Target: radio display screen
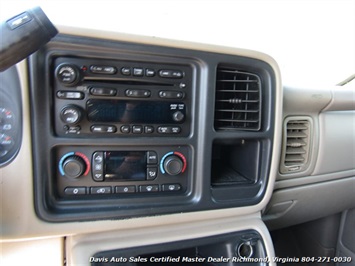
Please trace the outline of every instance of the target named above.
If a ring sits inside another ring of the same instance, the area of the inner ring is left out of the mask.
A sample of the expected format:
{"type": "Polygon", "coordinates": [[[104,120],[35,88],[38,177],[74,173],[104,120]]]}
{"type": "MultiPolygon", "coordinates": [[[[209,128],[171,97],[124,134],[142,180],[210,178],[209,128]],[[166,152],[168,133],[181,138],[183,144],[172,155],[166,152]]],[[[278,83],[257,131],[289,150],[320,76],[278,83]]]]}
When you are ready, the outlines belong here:
{"type": "Polygon", "coordinates": [[[146,165],[147,163],[146,152],[138,151],[113,151],[111,152],[105,152],[105,180],[109,181],[126,180],[132,181],[141,180],[146,180],[146,165]]]}
{"type": "Polygon", "coordinates": [[[126,124],[134,123],[157,124],[173,124],[182,123],[183,121],[176,122],[173,118],[173,113],[179,110],[185,115],[185,105],[182,103],[175,103],[159,101],[139,101],[117,100],[108,100],[90,99],[87,103],[88,120],[91,122],[105,122],[128,123],[126,124]]]}

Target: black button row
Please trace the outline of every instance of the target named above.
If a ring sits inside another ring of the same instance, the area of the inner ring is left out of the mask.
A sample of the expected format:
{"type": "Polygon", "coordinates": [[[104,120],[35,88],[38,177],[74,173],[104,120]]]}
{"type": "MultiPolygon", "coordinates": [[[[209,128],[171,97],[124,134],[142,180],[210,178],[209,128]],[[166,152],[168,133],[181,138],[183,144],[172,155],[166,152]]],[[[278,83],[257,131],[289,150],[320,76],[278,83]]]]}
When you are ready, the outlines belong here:
{"type": "Polygon", "coordinates": [[[132,76],[130,75],[141,77],[145,75],[145,76],[149,77],[153,77],[157,74],[156,73],[154,69],[146,69],[138,67],[132,67],[134,68],[126,67],[122,67],[121,70],[121,74],[125,76],[132,76]]]}
{"type": "Polygon", "coordinates": [[[129,186],[116,186],[114,191],[111,186],[89,187],[91,188],[83,187],[69,187],[65,188],[64,193],[65,195],[69,195],[73,196],[78,195],[84,195],[89,194],[100,195],[113,194],[111,193],[121,194],[142,193],[164,192],[174,192],[179,191],[183,188],[180,184],[174,183],[176,184],[164,184],[160,186],[155,184],[147,185],[140,185],[137,187],[133,185],[129,186]]]}
{"type": "Polygon", "coordinates": [[[160,70],[159,72],[159,76],[163,78],[168,78],[181,79],[183,76],[184,75],[182,71],[178,70],[160,70]]]}
{"type": "MultiPolygon", "coordinates": [[[[138,134],[151,134],[155,131],[153,126],[147,125],[144,126],[140,125],[132,125],[134,126],[126,125],[122,125],[120,128],[120,132],[124,134],[131,134],[129,133],[138,134]]],[[[118,131],[117,130],[116,126],[112,125],[92,125],[91,128],[91,132],[94,133],[115,133],[118,131]]],[[[181,127],[177,126],[159,126],[156,131],[160,134],[179,134],[181,131],[181,127]]]]}
{"type": "MultiPolygon", "coordinates": [[[[90,90],[90,94],[96,96],[107,96],[111,97],[116,96],[118,92],[117,89],[113,88],[101,87],[91,87],[90,90]]],[[[126,97],[139,98],[148,98],[152,95],[150,90],[142,89],[127,89],[124,93],[126,97]]],[[[160,98],[171,99],[182,99],[185,97],[185,93],[180,91],[159,91],[159,94],[158,94],[160,98]]],[[[60,91],[58,92],[57,93],[57,97],[63,99],[83,99],[85,95],[81,92],[72,92],[60,91]]]]}
{"type": "MultiPolygon", "coordinates": [[[[121,69],[121,74],[127,76],[131,76],[131,75],[140,77],[144,76],[149,77],[153,77],[156,75],[156,71],[153,69],[146,68],[146,69],[138,67],[132,67],[134,68],[128,67],[124,67],[122,68],[121,69]]],[[[169,78],[180,79],[184,76],[184,72],[179,70],[170,70],[166,69],[164,70],[160,70],[158,73],[160,77],[165,78],[169,78]]]]}
{"type": "Polygon", "coordinates": [[[121,133],[127,134],[131,133],[136,134],[140,134],[144,133],[146,134],[150,134],[154,132],[154,128],[153,126],[149,126],[133,125],[134,126],[126,125],[122,125],[120,129],[121,133]]]}

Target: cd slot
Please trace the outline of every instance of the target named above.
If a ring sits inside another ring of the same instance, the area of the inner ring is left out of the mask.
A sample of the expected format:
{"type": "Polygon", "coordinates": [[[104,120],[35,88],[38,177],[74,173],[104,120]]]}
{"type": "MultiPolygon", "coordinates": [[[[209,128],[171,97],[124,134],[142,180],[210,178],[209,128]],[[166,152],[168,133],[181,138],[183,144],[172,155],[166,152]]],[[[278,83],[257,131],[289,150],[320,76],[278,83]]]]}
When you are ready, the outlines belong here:
{"type": "Polygon", "coordinates": [[[144,80],[144,81],[136,79],[128,79],[113,77],[85,77],[84,80],[86,81],[90,81],[90,83],[106,83],[108,84],[114,82],[117,86],[117,84],[128,85],[139,85],[143,86],[145,85],[150,86],[154,85],[155,86],[174,86],[174,83],[170,83],[151,81],[144,80]]]}

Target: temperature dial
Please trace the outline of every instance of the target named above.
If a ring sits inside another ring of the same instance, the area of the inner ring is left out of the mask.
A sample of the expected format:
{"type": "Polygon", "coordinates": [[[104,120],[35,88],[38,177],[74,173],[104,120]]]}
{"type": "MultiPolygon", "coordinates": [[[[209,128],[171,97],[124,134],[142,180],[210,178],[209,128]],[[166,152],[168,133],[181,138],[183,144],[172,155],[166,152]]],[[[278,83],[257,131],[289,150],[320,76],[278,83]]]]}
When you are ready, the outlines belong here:
{"type": "Polygon", "coordinates": [[[163,174],[167,174],[173,176],[178,175],[182,173],[186,170],[186,166],[187,166],[185,157],[182,153],[178,152],[170,152],[166,154],[165,154],[162,159],[160,163],[160,169],[163,174]]]}
{"type": "Polygon", "coordinates": [[[80,71],[77,66],[76,66],[72,64],[62,64],[57,67],[56,74],[57,79],[64,85],[67,86],[74,86],[79,82],[80,78],[80,71]]]}
{"type": "Polygon", "coordinates": [[[86,168],[85,163],[82,158],[81,158],[78,156],[72,156],[68,158],[63,162],[63,168],[65,175],[71,178],[75,178],[79,177],[84,173],[86,168]]]}
{"type": "Polygon", "coordinates": [[[87,175],[90,169],[90,164],[88,159],[84,154],[80,153],[76,152],[78,153],[68,153],[62,157],[59,163],[59,170],[61,174],[74,179],[84,175],[87,175]]]}

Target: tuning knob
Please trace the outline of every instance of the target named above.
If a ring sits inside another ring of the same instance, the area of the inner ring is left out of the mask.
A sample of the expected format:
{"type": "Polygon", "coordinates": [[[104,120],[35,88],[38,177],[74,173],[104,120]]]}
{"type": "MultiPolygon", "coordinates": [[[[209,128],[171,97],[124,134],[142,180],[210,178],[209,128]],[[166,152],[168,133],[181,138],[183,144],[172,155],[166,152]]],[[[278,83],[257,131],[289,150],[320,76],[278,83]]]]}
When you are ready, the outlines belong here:
{"type": "Polygon", "coordinates": [[[60,115],[61,119],[65,124],[74,125],[80,122],[82,118],[82,109],[79,107],[75,105],[67,105],[69,106],[65,106],[61,111],[60,115]]]}
{"type": "Polygon", "coordinates": [[[65,159],[62,164],[63,173],[68,177],[73,178],[77,178],[84,174],[86,171],[86,164],[84,160],[80,157],[75,155],[71,156],[70,156],[65,159]]]}
{"type": "Polygon", "coordinates": [[[173,117],[172,115],[174,121],[177,122],[181,122],[185,119],[185,115],[180,111],[177,111],[173,113],[173,117]]]}

